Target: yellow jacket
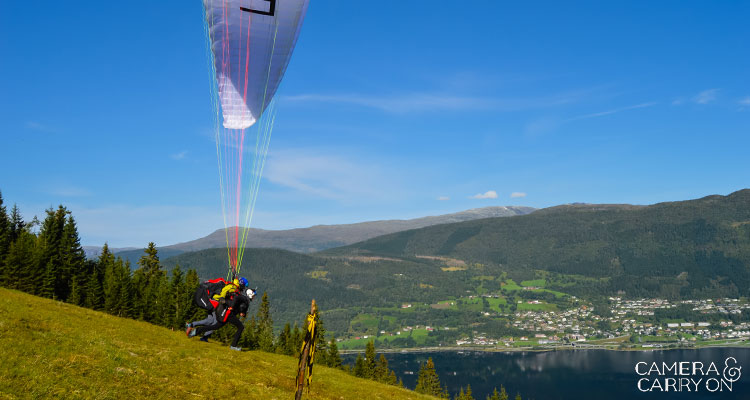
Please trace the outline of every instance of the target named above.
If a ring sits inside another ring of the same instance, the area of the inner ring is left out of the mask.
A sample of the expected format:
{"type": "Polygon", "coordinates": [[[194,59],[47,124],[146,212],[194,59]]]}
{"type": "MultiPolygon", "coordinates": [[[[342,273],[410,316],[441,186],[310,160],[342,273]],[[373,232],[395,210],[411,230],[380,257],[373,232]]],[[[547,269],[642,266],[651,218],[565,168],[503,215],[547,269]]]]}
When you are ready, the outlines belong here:
{"type": "Polygon", "coordinates": [[[214,295],[213,298],[214,300],[219,301],[220,298],[223,298],[229,293],[239,290],[239,281],[235,279],[233,282],[226,285],[222,288],[221,292],[214,295]]]}

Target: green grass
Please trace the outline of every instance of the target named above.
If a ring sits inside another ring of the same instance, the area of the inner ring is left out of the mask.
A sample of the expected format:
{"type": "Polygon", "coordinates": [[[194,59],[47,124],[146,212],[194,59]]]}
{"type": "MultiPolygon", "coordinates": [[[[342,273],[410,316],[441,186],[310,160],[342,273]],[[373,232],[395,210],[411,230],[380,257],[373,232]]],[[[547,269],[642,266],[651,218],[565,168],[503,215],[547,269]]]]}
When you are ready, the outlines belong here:
{"type": "MultiPolygon", "coordinates": [[[[0,399],[48,398],[119,399],[123,398],[178,399],[207,398],[288,399],[293,397],[297,358],[260,352],[233,352],[226,346],[186,339],[184,334],[146,323],[115,317],[107,314],[0,288],[0,399]]],[[[354,377],[341,371],[316,365],[310,394],[305,393],[304,399],[428,399],[413,392],[354,377]]]]}
{"type": "Polygon", "coordinates": [[[529,280],[523,281],[521,282],[521,286],[526,287],[538,287],[543,288],[546,284],[546,280],[544,279],[536,279],[534,280],[529,280]]]}
{"type": "Polygon", "coordinates": [[[516,282],[511,279],[507,279],[501,286],[501,289],[509,291],[521,290],[523,288],[516,283],[516,282]]]}
{"type": "Polygon", "coordinates": [[[489,298],[487,299],[490,305],[490,309],[491,309],[498,312],[502,312],[502,306],[506,305],[507,303],[506,299],[501,297],[502,298],[489,298]]]}
{"type": "Polygon", "coordinates": [[[556,311],[558,307],[554,304],[545,303],[543,302],[539,304],[528,304],[525,302],[517,304],[517,311],[527,311],[525,310],[533,311],[556,311]]]}

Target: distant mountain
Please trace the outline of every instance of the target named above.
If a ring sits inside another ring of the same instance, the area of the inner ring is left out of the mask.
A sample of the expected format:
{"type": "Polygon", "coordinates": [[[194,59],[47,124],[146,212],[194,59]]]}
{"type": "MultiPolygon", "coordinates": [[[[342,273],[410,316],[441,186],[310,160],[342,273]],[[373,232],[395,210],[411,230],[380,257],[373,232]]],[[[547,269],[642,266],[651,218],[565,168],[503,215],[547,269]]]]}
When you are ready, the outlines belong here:
{"type": "MultiPolygon", "coordinates": [[[[440,224],[460,222],[484,218],[524,215],[533,212],[536,208],[519,206],[496,206],[468,210],[456,213],[405,220],[388,220],[336,225],[318,225],[310,227],[285,230],[248,229],[247,248],[277,248],[304,253],[308,253],[351,244],[390,233],[440,224]]],[[[207,249],[227,247],[225,229],[220,229],[205,237],[191,241],[158,248],[162,259],[183,253],[207,249]]],[[[143,253],[143,249],[130,249],[116,254],[135,263],[143,253]]]]}
{"type": "Polygon", "coordinates": [[[447,257],[499,267],[506,271],[531,276],[536,272],[568,275],[569,282],[591,291],[612,293],[620,291],[633,295],[677,297],[727,295],[736,297],[750,295],[750,188],[724,196],[714,195],[695,200],[661,203],[648,206],[575,204],[552,207],[514,218],[489,218],[398,232],[340,248],[325,251],[320,255],[400,257],[430,256],[447,257]],[[575,281],[573,275],[592,279],[575,281]]]}

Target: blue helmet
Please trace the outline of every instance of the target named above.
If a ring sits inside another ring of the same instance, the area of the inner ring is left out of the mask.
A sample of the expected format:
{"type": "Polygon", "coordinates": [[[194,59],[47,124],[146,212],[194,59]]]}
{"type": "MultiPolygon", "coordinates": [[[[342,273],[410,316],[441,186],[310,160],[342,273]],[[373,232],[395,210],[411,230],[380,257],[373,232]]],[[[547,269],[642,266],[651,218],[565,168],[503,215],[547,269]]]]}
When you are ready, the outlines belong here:
{"type": "Polygon", "coordinates": [[[247,279],[243,277],[241,277],[240,276],[239,281],[241,287],[246,287],[249,283],[247,279]]]}

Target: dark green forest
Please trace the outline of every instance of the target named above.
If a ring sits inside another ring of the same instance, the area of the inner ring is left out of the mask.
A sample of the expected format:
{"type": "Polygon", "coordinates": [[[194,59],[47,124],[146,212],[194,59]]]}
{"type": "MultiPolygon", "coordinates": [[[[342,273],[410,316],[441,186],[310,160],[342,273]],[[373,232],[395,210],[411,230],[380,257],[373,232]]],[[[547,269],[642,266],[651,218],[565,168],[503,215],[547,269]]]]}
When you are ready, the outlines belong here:
{"type": "Polygon", "coordinates": [[[726,196],[710,196],[695,200],[655,204],[650,206],[606,205],[569,205],[540,210],[527,215],[504,218],[493,218],[441,225],[391,234],[348,246],[321,252],[326,255],[374,255],[409,258],[418,255],[447,256],[505,271],[517,279],[531,279],[541,271],[569,278],[566,292],[579,295],[588,293],[607,294],[621,293],[629,297],[702,298],[717,296],[739,297],[750,295],[750,190],[746,189],[726,196]]]}

